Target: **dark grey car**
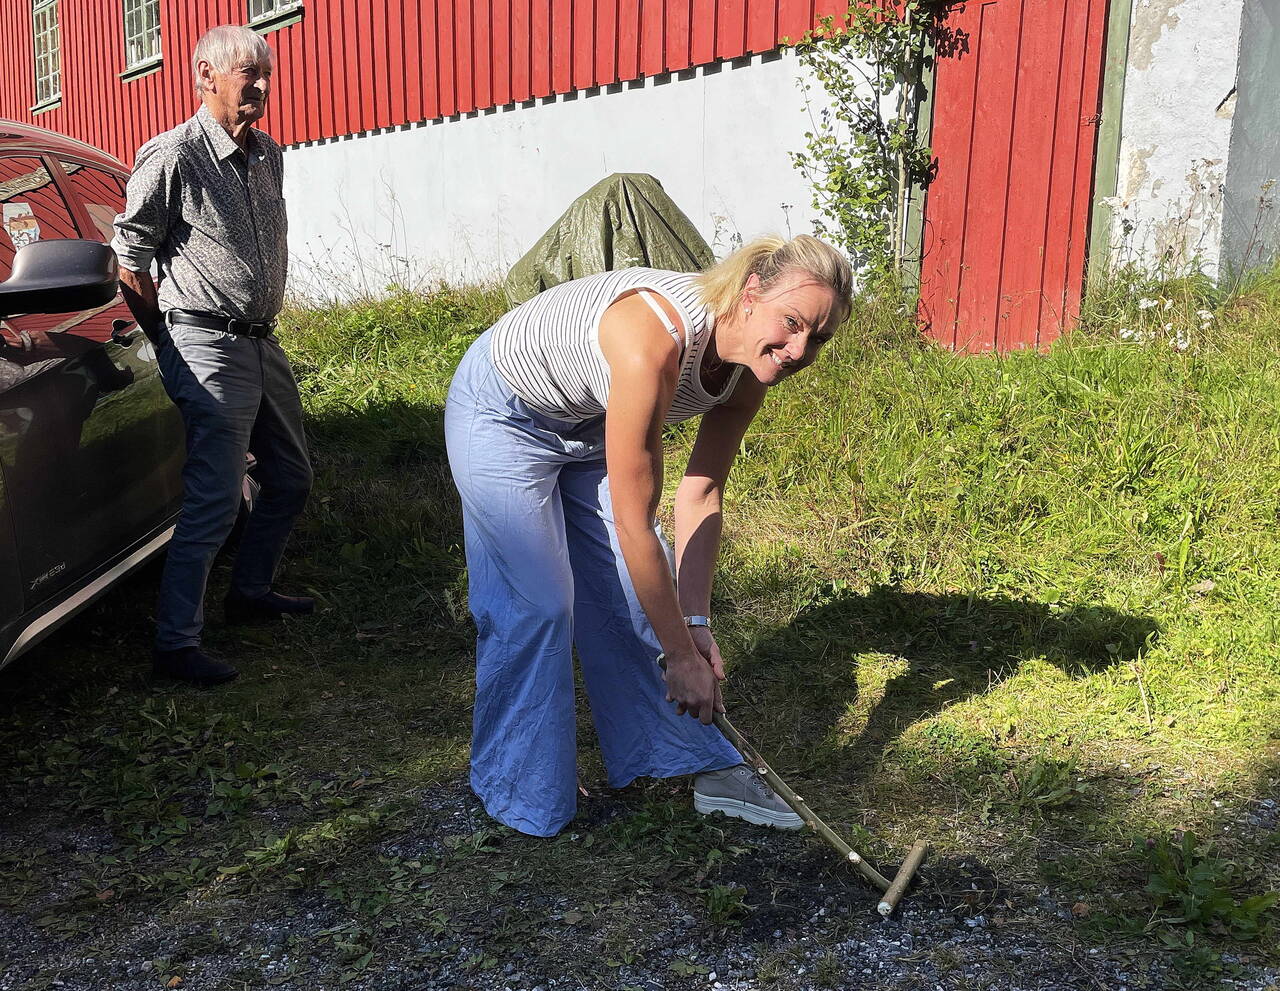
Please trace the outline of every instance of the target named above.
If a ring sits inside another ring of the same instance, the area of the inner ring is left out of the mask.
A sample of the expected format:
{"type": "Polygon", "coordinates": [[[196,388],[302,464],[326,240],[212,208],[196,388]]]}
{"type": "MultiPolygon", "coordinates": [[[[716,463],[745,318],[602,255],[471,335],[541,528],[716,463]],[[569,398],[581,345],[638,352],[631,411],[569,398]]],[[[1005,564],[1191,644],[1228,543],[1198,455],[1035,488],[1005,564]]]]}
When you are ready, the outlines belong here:
{"type": "Polygon", "coordinates": [[[0,280],[0,379],[0,666],[11,660],[167,545],[180,505],[184,440],[180,415],[164,393],[153,349],[117,294],[115,257],[103,243],[111,238],[111,221],[122,205],[128,171],[120,162],[81,142],[0,119],[0,280]]]}

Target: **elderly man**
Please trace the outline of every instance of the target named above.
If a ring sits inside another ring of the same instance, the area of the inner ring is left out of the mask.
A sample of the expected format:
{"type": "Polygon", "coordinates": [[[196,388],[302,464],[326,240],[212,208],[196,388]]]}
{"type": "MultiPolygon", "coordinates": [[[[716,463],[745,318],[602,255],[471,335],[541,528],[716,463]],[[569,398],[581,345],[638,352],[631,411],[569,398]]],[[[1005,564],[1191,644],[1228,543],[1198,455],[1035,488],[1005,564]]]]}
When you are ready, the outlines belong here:
{"type": "Polygon", "coordinates": [[[181,411],[186,431],[187,454],[181,515],[169,548],[158,601],[154,672],[208,686],[236,677],[236,668],[200,650],[206,582],[214,557],[231,530],[240,507],[247,450],[253,450],[261,490],[244,530],[225,605],[228,622],[260,622],[314,610],[313,599],[280,595],[271,586],[293,522],[303,508],[312,480],[297,388],[288,361],[273,333],[283,297],[287,260],[281,148],[253,125],[263,116],[271,82],[272,54],[264,39],[246,28],[214,27],[198,41],[193,58],[196,88],[203,105],[190,120],[146,143],[138,153],[124,212],[116,218],[114,247],[121,263],[121,281],[130,309],[154,343],[167,392],[181,411]],[[154,260],[161,274],[158,291],[150,272],[154,260]]]}

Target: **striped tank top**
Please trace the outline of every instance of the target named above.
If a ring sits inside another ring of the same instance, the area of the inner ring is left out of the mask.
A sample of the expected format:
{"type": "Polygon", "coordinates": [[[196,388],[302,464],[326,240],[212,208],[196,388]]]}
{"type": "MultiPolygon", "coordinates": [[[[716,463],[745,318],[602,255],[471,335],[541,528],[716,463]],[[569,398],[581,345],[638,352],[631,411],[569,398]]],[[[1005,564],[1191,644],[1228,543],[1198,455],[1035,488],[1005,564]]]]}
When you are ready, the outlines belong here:
{"type": "Polygon", "coordinates": [[[491,352],[493,364],[517,396],[534,410],[554,419],[578,423],[601,416],[607,407],[611,372],[599,343],[599,325],[606,308],[627,292],[647,289],[672,302],[684,327],[673,326],[660,306],[652,299],[647,300],[682,349],[678,385],[664,422],[675,423],[695,417],[730,398],[743,368],[736,368],[720,395],[711,395],[701,386],[701,362],[711,336],[714,317],[700,301],[693,274],[642,268],[629,268],[580,278],[548,289],[505,314],[491,329],[491,352]]]}

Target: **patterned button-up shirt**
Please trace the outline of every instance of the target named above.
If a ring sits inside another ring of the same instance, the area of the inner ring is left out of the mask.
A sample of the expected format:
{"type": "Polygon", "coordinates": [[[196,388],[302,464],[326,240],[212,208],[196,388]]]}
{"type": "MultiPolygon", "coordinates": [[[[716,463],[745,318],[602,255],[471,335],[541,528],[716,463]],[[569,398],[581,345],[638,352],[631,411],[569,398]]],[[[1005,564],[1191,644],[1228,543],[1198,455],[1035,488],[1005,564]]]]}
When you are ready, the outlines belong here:
{"type": "Polygon", "coordinates": [[[125,210],[115,218],[116,234],[112,244],[123,268],[146,273],[155,259],[161,276],[158,297],[161,310],[180,309],[255,321],[274,319],[282,305],[287,267],[287,223],[283,190],[283,156],[278,144],[262,132],[250,129],[246,154],[204,106],[188,121],[150,140],[139,151],[127,191],[125,210]]]}

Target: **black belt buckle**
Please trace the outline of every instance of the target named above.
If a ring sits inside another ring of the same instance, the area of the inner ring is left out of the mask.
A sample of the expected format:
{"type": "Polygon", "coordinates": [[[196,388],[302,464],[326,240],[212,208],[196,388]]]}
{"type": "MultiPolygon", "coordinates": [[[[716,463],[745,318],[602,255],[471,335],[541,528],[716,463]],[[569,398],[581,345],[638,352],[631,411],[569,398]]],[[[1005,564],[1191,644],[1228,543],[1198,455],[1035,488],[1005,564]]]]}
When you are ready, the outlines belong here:
{"type": "Polygon", "coordinates": [[[237,336],[246,336],[256,338],[266,338],[273,332],[276,324],[274,320],[258,322],[241,320],[210,314],[173,309],[166,313],[166,323],[171,325],[174,323],[211,330],[217,330],[237,336]]]}
{"type": "Polygon", "coordinates": [[[235,320],[228,320],[228,331],[233,334],[257,338],[266,338],[274,328],[274,322],[254,322],[235,320]]]}

